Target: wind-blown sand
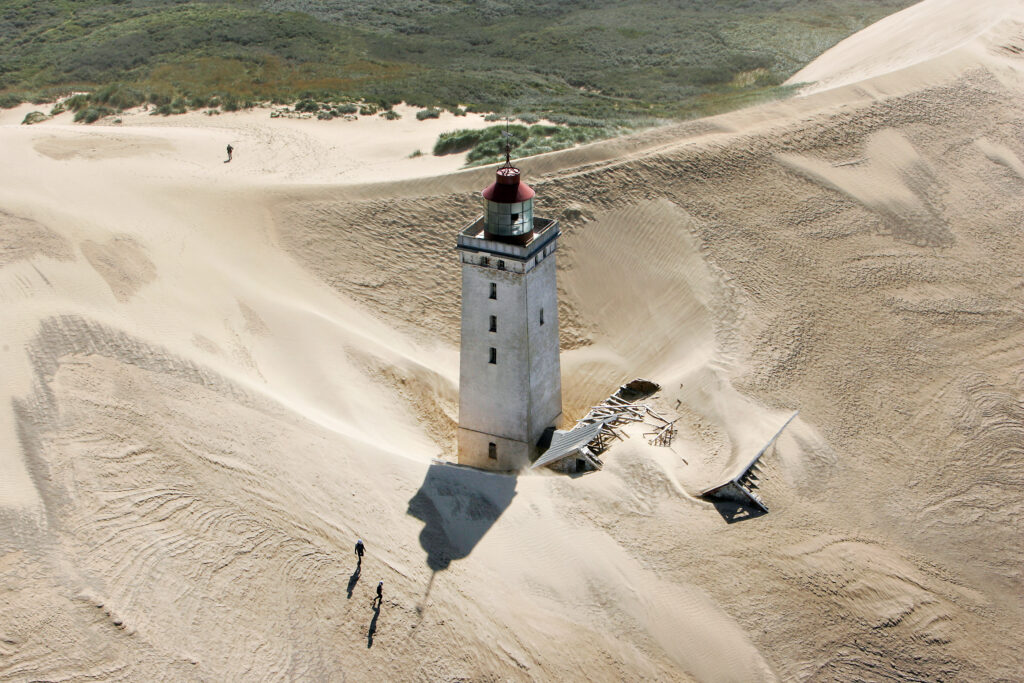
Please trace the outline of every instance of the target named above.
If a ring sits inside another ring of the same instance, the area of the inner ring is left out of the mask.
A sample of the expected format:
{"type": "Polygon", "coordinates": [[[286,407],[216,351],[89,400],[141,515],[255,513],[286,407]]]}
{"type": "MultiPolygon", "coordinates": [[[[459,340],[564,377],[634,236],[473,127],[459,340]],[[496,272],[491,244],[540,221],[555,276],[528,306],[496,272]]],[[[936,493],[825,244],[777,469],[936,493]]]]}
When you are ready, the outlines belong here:
{"type": "MultiPolygon", "coordinates": [[[[406,159],[426,128],[383,139],[365,122],[271,121],[264,112],[173,118],[127,117],[121,126],[18,125],[24,110],[0,118],[0,355],[0,381],[8,400],[0,414],[0,680],[160,679],[451,680],[1021,680],[1024,485],[1024,114],[1024,23],[1017,2],[988,5],[985,24],[967,24],[938,51],[925,30],[905,32],[896,71],[866,67],[884,21],[841,44],[804,70],[835,86],[808,96],[531,159],[520,164],[538,194],[538,212],[563,222],[559,265],[565,409],[574,418],[624,380],[643,375],[663,384],[658,407],[682,418],[672,449],[648,446],[638,430],[606,454],[604,471],[576,479],[535,472],[512,478],[431,463],[453,457],[457,402],[459,282],[453,235],[476,214],[492,169],[456,171],[459,159],[406,159]],[[795,409],[801,413],[762,460],[768,515],[735,522],[695,494],[756,452],[795,409]],[[354,538],[365,539],[369,555],[355,573],[354,538]],[[223,145],[240,139],[236,161],[222,164],[223,145]],[[385,598],[379,612],[369,604],[382,578],[385,598]]],[[[950,3],[930,0],[906,11],[923,27],[942,21],[950,3]]]]}
{"type": "MultiPolygon", "coordinates": [[[[478,129],[496,125],[479,114],[454,115],[446,111],[435,119],[416,120],[417,108],[399,104],[393,109],[402,118],[391,121],[378,116],[359,116],[356,120],[283,117],[270,120],[271,107],[210,116],[199,110],[176,116],[155,116],[143,106],[102,120],[106,125],[75,125],[70,111],[34,125],[36,152],[53,160],[115,160],[120,168],[135,158],[141,174],[207,181],[223,186],[238,185],[249,188],[258,183],[359,183],[397,180],[450,173],[463,167],[467,153],[433,156],[431,152],[440,133],[461,129],[478,129]],[[226,159],[226,145],[234,146],[233,162],[224,168],[215,164],[226,159]]],[[[49,112],[50,105],[24,104],[0,114],[0,126],[19,124],[27,113],[34,111],[49,112]]]]}

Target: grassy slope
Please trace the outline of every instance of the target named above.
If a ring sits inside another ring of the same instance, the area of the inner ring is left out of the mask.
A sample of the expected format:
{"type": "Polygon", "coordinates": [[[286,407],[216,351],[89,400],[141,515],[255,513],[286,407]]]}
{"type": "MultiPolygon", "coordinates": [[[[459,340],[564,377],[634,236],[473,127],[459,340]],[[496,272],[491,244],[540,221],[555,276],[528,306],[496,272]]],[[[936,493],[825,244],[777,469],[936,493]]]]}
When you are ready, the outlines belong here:
{"type": "Polygon", "coordinates": [[[52,86],[125,82],[143,90],[169,94],[231,94],[246,98],[293,98],[296,92],[310,89],[344,91],[366,80],[387,78],[390,66],[365,61],[365,38],[353,31],[297,12],[273,13],[241,3],[213,2],[124,2],[117,4],[88,0],[81,2],[18,0],[3,2],[0,20],[0,82],[7,89],[36,90],[52,86]]]}
{"type": "Polygon", "coordinates": [[[228,95],[243,99],[292,101],[300,97],[353,98],[443,106],[466,104],[481,110],[579,114],[606,120],[644,116],[675,117],[714,112],[772,94],[783,79],[832,44],[861,27],[912,2],[906,0],[718,0],[653,0],[629,6],[607,0],[362,0],[196,1],[146,0],[3,0],[0,4],[0,88],[9,103],[27,97],[46,98],[48,89],[119,82],[160,99],[188,96],[228,95]]]}

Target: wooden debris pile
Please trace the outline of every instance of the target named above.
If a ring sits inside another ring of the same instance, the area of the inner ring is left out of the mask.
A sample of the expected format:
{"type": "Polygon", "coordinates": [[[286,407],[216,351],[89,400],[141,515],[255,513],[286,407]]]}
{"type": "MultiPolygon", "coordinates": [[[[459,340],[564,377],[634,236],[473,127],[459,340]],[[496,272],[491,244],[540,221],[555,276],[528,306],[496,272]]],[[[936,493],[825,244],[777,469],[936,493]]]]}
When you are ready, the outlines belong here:
{"type": "Polygon", "coordinates": [[[649,443],[653,445],[668,447],[671,445],[676,432],[674,425],[677,420],[667,421],[663,418],[652,411],[649,411],[649,415],[657,420],[665,422],[662,426],[658,427],[652,432],[645,432],[644,437],[650,436],[649,443]]]}
{"type": "Polygon", "coordinates": [[[659,384],[638,378],[622,386],[599,405],[592,406],[586,415],[569,430],[551,430],[547,444],[540,446],[545,451],[532,463],[531,468],[545,467],[571,474],[599,470],[604,466],[598,455],[606,450],[612,440],[628,438],[623,429],[626,424],[640,422],[652,430],[644,434],[652,445],[670,446],[676,432],[674,420],[670,421],[660,415],[647,404],[635,402],[651,395],[660,389],[659,384]]]}
{"type": "Polygon", "coordinates": [[[591,407],[588,413],[577,424],[603,423],[601,429],[596,439],[590,445],[592,451],[598,453],[603,452],[614,439],[622,440],[628,437],[621,429],[626,424],[639,422],[652,429],[644,434],[652,445],[670,446],[676,433],[675,420],[668,420],[656,412],[647,403],[635,403],[622,396],[636,396],[639,392],[633,387],[639,383],[652,387],[645,395],[649,395],[661,387],[653,383],[643,380],[635,380],[621,387],[600,404],[591,407]]]}

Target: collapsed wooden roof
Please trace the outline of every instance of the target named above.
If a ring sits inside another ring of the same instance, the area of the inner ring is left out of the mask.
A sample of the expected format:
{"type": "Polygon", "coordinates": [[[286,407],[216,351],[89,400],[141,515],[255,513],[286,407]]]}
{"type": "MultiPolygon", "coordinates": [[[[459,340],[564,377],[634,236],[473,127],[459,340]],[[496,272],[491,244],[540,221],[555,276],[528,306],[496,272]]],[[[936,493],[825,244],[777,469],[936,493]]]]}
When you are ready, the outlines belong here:
{"type": "Polygon", "coordinates": [[[587,424],[577,424],[570,430],[555,430],[548,450],[531,465],[531,469],[551,464],[566,457],[573,455],[592,441],[597,438],[604,423],[602,420],[587,424]]]}

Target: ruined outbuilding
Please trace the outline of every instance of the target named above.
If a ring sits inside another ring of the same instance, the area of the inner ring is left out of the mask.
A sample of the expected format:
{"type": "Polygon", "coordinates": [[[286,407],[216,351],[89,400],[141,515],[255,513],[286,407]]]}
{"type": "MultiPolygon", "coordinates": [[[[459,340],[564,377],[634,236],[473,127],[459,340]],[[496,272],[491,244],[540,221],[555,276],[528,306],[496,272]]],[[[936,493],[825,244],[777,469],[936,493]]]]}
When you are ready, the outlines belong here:
{"type": "Polygon", "coordinates": [[[796,411],[791,415],[760,450],[756,453],[752,459],[733,471],[733,476],[726,481],[702,491],[700,495],[705,498],[730,500],[745,505],[752,506],[764,513],[768,512],[767,505],[756,491],[759,487],[761,470],[759,464],[760,459],[797,415],[800,411],[796,411]]]}
{"type": "Polygon", "coordinates": [[[547,448],[539,458],[531,465],[531,469],[546,466],[554,470],[566,473],[579,473],[600,469],[604,465],[598,456],[606,450],[611,441],[624,438],[621,428],[627,423],[643,422],[654,430],[645,434],[652,444],[668,446],[675,433],[674,421],[667,420],[652,409],[649,405],[634,402],[652,395],[660,389],[659,385],[648,380],[636,379],[620,387],[600,404],[591,407],[587,414],[570,430],[554,430],[547,448]]]}

